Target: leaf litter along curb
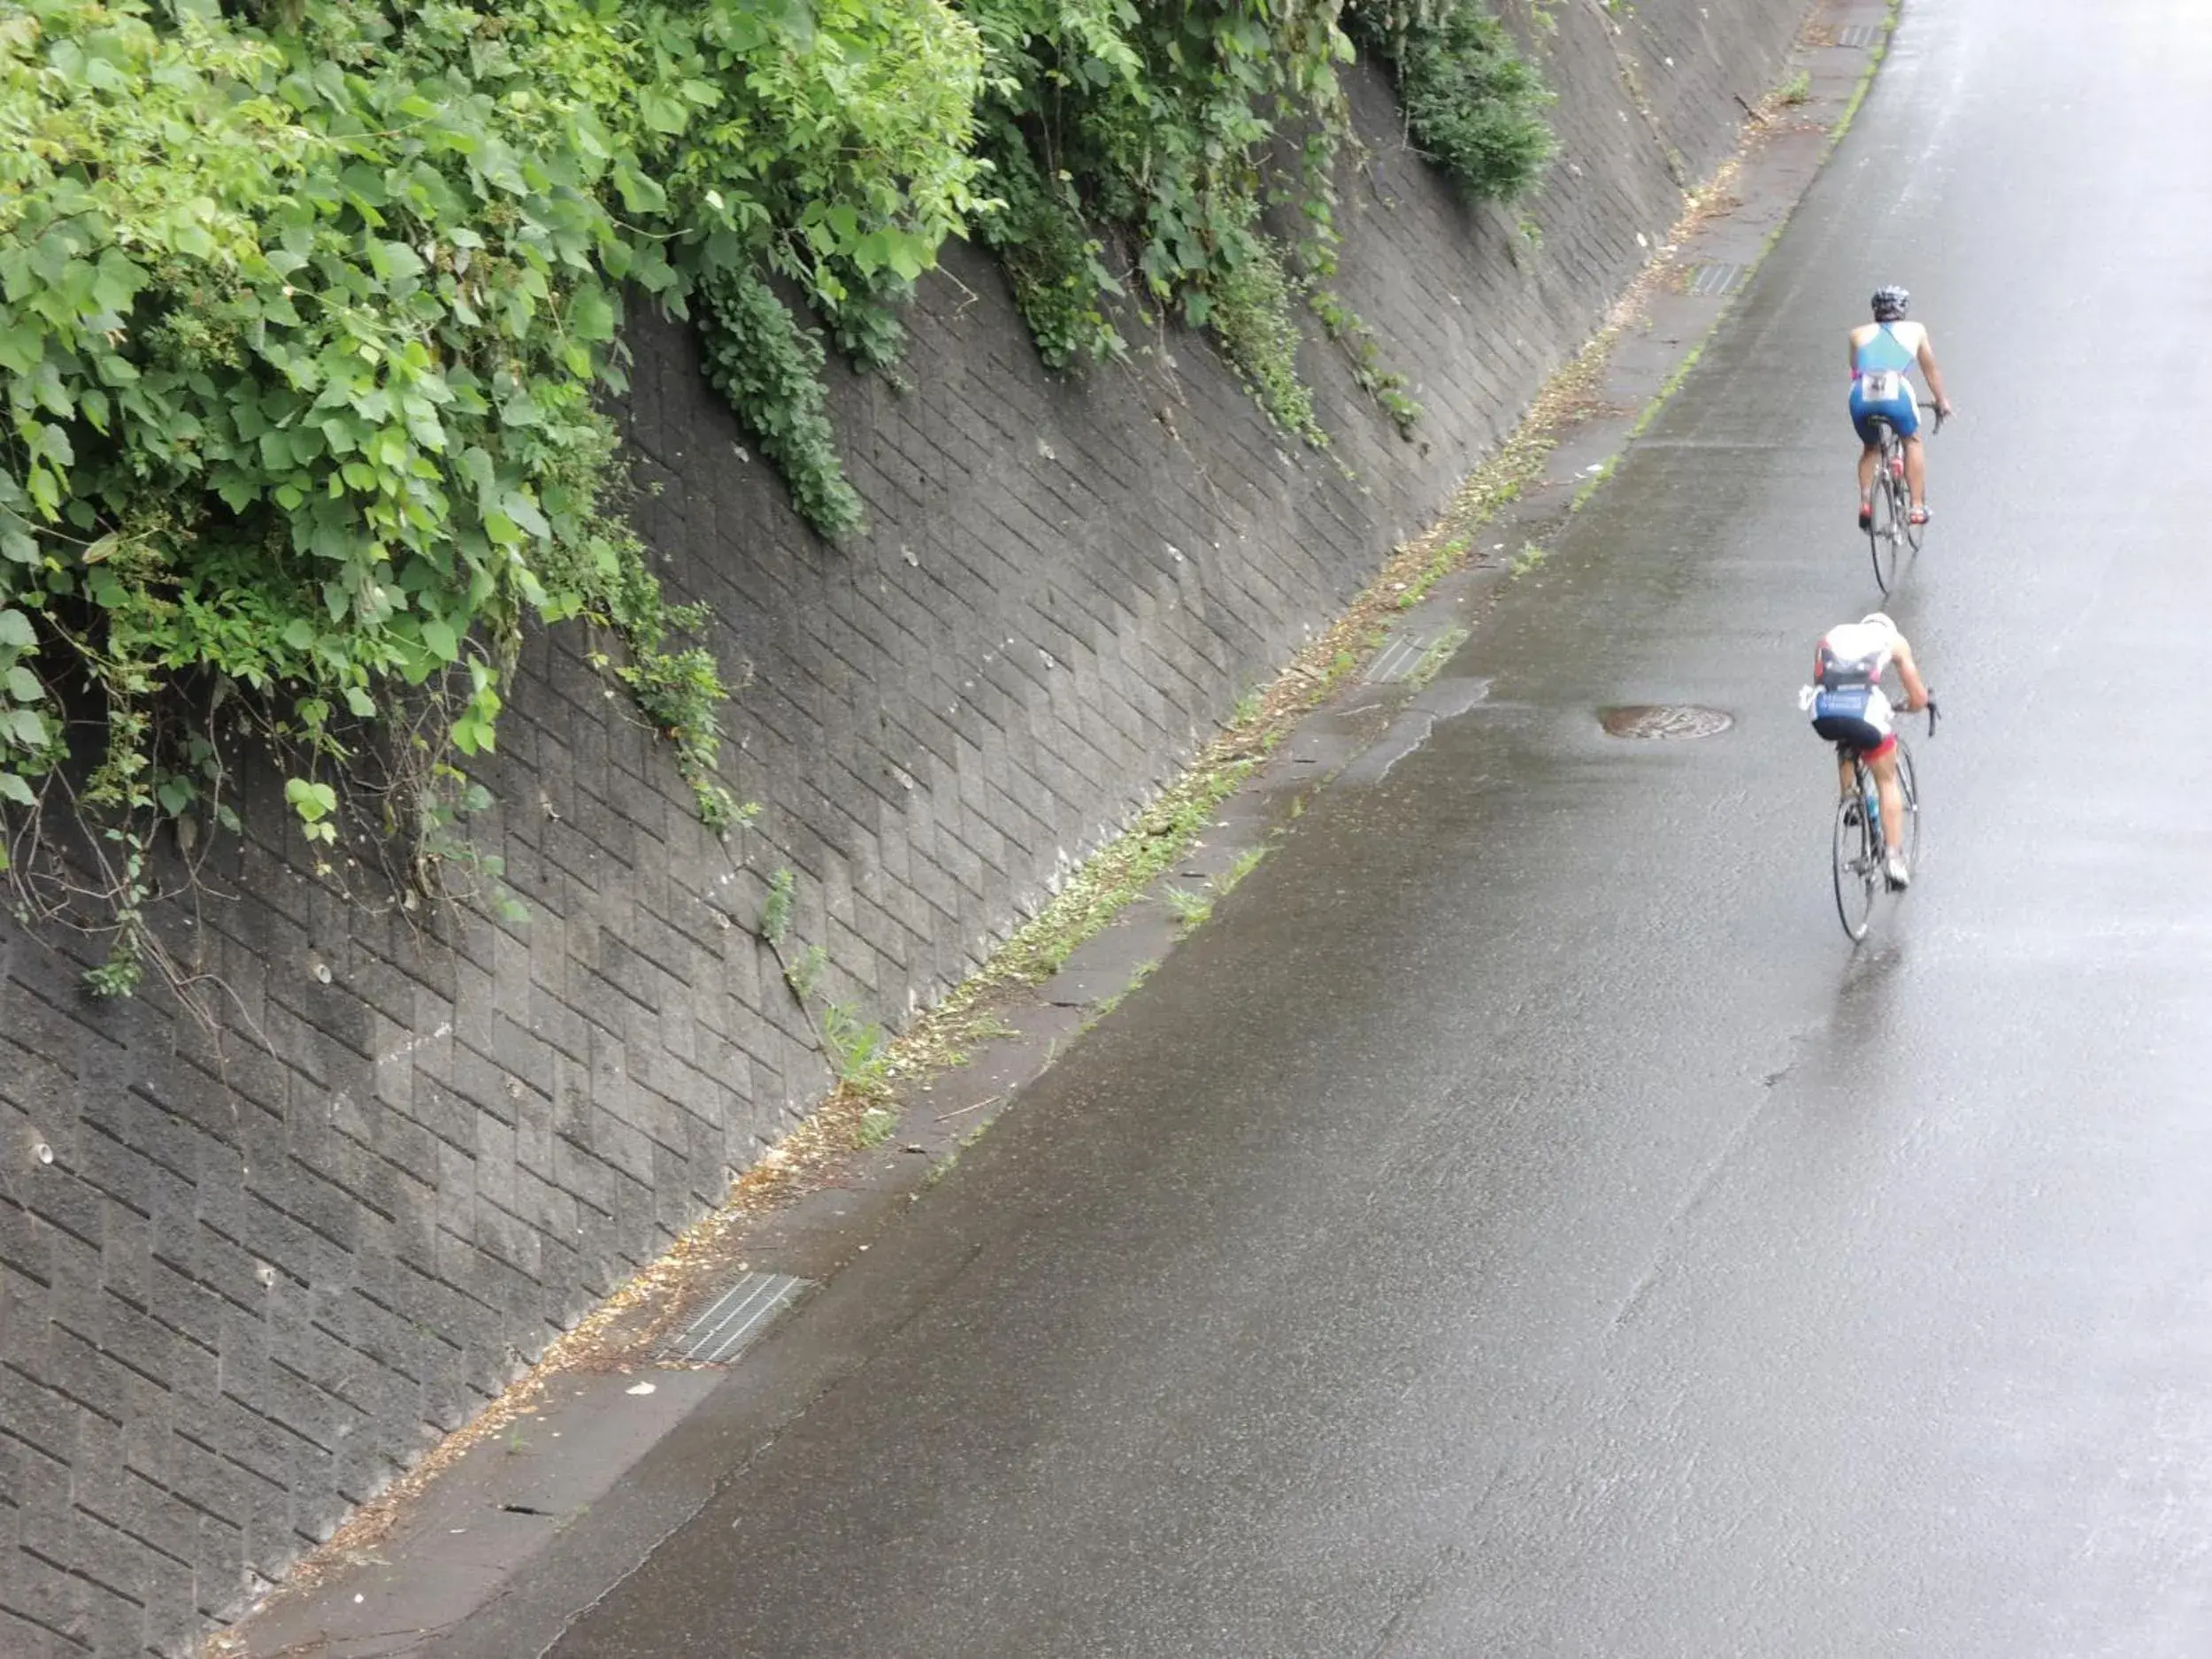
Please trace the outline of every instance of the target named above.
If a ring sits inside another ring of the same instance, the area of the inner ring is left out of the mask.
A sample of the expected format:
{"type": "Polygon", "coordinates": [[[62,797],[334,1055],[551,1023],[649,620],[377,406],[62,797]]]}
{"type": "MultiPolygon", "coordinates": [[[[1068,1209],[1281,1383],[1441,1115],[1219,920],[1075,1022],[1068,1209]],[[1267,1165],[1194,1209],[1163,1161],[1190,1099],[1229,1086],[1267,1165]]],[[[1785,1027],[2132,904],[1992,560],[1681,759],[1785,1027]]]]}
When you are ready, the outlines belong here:
{"type": "MultiPolygon", "coordinates": [[[[1678,250],[1709,218],[1732,208],[1741,156],[1724,163],[1701,189],[1685,192],[1686,213],[1585,345],[1544,384],[1515,431],[1471,472],[1430,529],[1400,545],[1360,596],[1265,686],[1240,699],[1235,719],[1117,836],[1073,869],[1057,893],[979,968],[886,1044],[883,1074],[894,1098],[966,1058],[970,1044],[1013,1033],[1002,1012],[1023,990],[1041,981],[1179,859],[1222,802],[1255,771],[1280,738],[1371,658],[1393,614],[1410,608],[1441,579],[1468,563],[1475,532],[1543,477],[1546,462],[1564,434],[1581,420],[1613,412],[1597,395],[1615,346],[1681,263],[1678,250]]],[[[872,1113],[886,1110],[882,1093],[843,1083],[733,1183],[725,1202],[683,1231],[666,1252],[545,1348],[534,1364],[461,1429],[454,1431],[296,1564],[268,1600],[305,1592],[370,1552],[389,1533],[406,1505],[470,1449],[538,1411],[549,1383],[565,1374],[653,1366],[652,1349],[709,1277],[736,1265],[752,1225],[828,1183],[856,1156],[872,1113]]],[[[234,1637],[219,1632],[202,1644],[200,1659],[231,1659],[245,1651],[234,1637]]],[[[940,1158],[919,1190],[927,1191],[987,1125],[987,1119],[940,1158]]],[[[1645,411],[1664,402],[1684,376],[1678,366],[1645,411]]],[[[1082,1028],[1088,1031],[1125,993],[1112,995],[1082,1028]]],[[[1139,984],[1157,964],[1147,963],[1133,978],[1139,984]]],[[[968,1110],[1006,1103],[999,1095],[968,1110]]]]}
{"type": "MultiPolygon", "coordinates": [[[[1546,462],[1567,432],[1583,420],[1616,412],[1598,395],[1615,347],[1684,261],[1678,250],[1711,219],[1734,209],[1744,155],[1724,161],[1701,186],[1684,191],[1684,211],[1657,251],[1615,302],[1600,329],[1542,386],[1510,436],[1471,473],[1434,525],[1396,548],[1379,574],[1325,631],[1309,642],[1271,681],[1240,698],[1230,724],[1116,837],[1079,864],[1037,915],[1017,928],[986,962],[889,1042],[885,1071],[895,1089],[965,1060],[964,1044],[1005,1030],[996,1010],[1021,989],[1048,979],[1083,941],[1097,933],[1172,864],[1210,820],[1211,811],[1254,772],[1281,737],[1370,660],[1394,612],[1410,609],[1441,579],[1468,563],[1475,532],[1543,477],[1546,462]]],[[[1670,374],[1641,411],[1633,436],[1678,388],[1701,351],[1701,341],[1670,374]]],[[[841,1088],[823,1108],[857,1117],[866,1102],[844,1101],[841,1088]]],[[[1756,142],[1765,128],[1755,113],[1747,142],[1756,142]]]]}

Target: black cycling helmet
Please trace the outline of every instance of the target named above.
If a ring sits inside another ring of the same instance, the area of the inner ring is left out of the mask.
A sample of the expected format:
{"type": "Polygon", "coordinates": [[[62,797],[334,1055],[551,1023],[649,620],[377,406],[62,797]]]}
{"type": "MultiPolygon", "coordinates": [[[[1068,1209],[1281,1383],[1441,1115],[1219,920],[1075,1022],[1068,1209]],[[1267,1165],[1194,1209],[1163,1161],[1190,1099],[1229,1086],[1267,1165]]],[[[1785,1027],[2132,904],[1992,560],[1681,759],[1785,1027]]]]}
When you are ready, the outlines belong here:
{"type": "Polygon", "coordinates": [[[1872,314],[1877,322],[1897,321],[1906,316],[1909,303],[1909,293],[1902,286],[1886,285],[1877,289],[1871,298],[1872,314]]]}

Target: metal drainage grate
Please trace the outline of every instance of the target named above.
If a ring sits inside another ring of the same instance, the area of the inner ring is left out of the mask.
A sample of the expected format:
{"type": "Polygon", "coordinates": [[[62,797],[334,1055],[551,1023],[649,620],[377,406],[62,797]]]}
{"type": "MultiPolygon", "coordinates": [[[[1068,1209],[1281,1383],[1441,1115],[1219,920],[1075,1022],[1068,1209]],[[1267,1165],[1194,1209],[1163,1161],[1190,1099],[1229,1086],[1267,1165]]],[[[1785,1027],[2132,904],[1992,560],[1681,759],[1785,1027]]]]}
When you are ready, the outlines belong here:
{"type": "Polygon", "coordinates": [[[1724,296],[1732,292],[1745,278],[1747,268],[1743,264],[1704,264],[1694,270],[1685,291],[1689,294],[1701,296],[1724,296]]]}
{"type": "Polygon", "coordinates": [[[1721,710],[1693,705],[1625,705],[1600,710],[1601,724],[1609,736],[1632,739],[1683,739],[1708,737],[1730,728],[1733,718],[1721,710]]]}
{"type": "Polygon", "coordinates": [[[810,1282],[787,1275],[750,1272],[742,1276],[664,1348],[662,1357],[673,1363],[727,1364],[768,1328],[777,1315],[810,1286],[810,1282]]]}
{"type": "Polygon", "coordinates": [[[1870,49],[1881,40],[1885,32],[1885,26],[1878,24],[1857,24],[1845,27],[1837,31],[1833,43],[1839,47],[1858,49],[1870,49]]]}
{"type": "Polygon", "coordinates": [[[1371,684],[1387,684],[1404,680],[1421,662],[1426,654],[1431,641],[1417,634],[1404,634],[1394,637],[1382,647],[1366,672],[1365,679],[1371,684]]]}

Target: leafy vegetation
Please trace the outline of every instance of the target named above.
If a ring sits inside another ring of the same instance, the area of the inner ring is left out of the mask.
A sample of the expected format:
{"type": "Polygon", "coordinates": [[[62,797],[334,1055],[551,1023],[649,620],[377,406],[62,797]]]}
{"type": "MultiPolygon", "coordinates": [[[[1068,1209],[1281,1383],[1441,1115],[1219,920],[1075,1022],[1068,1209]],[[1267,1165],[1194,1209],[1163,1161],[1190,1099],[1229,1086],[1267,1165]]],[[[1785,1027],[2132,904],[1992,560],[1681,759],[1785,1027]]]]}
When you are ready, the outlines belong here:
{"type": "Polygon", "coordinates": [[[861,500],[846,480],[826,409],[827,393],[820,378],[826,356],[815,335],[804,329],[764,280],[754,271],[733,266],[709,272],[702,283],[704,364],[708,378],[743,421],[787,481],[799,513],[825,534],[836,535],[858,527],[864,518],[861,500]]]}
{"type": "Polygon", "coordinates": [[[982,221],[1046,361],[1064,367],[1119,356],[1126,348],[1109,306],[1124,287],[1110,272],[1109,246],[1125,254],[1128,283],[1139,296],[1210,332],[1276,424],[1317,445],[1325,441],[1298,367],[1294,302],[1302,296],[1349,355],[1357,381],[1407,434],[1421,414],[1398,375],[1382,367],[1371,333],[1326,286],[1336,267],[1334,162],[1351,135],[1337,73],[1356,40],[1396,65],[1420,142],[1479,193],[1507,199],[1532,186],[1550,150],[1541,81],[1493,18],[1468,0],[1197,0],[1141,6],[1129,0],[962,0],[979,29],[995,71],[985,130],[1003,211],[982,221]],[[1277,221],[1295,227],[1285,240],[1263,227],[1277,221]]]}
{"type": "Polygon", "coordinates": [[[1394,65],[1409,134],[1415,143],[1475,198],[1510,202],[1533,187],[1556,146],[1544,113],[1552,99],[1532,65],[1519,56],[1502,24],[1470,0],[1375,0],[1346,12],[1347,28],[1363,46],[1394,65]]]}
{"type": "Polygon", "coordinates": [[[1001,260],[1042,359],[1051,367],[1064,370],[1122,356],[1126,344],[1105,312],[1107,296],[1120,297],[1125,291],[1102,264],[1103,244],[1091,233],[1068,178],[1056,174],[1048,179],[1035,162],[1018,127],[1007,121],[995,128],[987,147],[1002,205],[979,221],[982,238],[1001,260]]]}
{"type": "MultiPolygon", "coordinates": [[[[330,856],[350,833],[414,839],[408,871],[424,887],[453,860],[467,763],[491,749],[522,630],[534,623],[590,626],[593,658],[664,735],[709,826],[743,821],[717,769],[725,685],[696,607],[670,603],[623,513],[626,486],[603,396],[623,389],[622,300],[631,292],[697,320],[710,376],[815,527],[834,536],[862,521],[827,417],[823,376],[831,348],[864,369],[893,365],[904,339],[897,311],[948,237],[973,229],[1003,260],[1044,358],[1070,369],[1125,352],[1114,307],[1133,302],[1207,330],[1284,429],[1325,441],[1297,362],[1302,297],[1402,429],[1419,414],[1334,296],[1333,161],[1349,134],[1336,73],[1352,52],[1332,0],[15,0],[0,26],[0,799],[19,902],[109,929],[117,946],[97,989],[134,986],[156,833],[173,824],[180,845],[234,825],[240,738],[276,759],[302,836],[330,856]]],[[[1359,39],[1388,39],[1422,143],[1498,195],[1523,188],[1542,159],[1538,83],[1470,0],[1371,30],[1380,0],[1359,0],[1343,20],[1359,39]]]]}

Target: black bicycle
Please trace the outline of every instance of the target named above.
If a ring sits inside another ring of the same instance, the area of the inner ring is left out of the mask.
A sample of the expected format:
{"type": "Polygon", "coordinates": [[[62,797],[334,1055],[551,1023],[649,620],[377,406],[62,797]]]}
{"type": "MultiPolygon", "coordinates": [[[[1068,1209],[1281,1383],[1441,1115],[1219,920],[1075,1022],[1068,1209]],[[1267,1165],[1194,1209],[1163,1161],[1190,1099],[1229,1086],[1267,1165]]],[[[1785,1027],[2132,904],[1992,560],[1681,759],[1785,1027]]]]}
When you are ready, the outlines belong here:
{"type": "MultiPolygon", "coordinates": [[[[1888,850],[1874,774],[1862,754],[1853,751],[1853,787],[1838,801],[1832,840],[1834,891],[1839,919],[1847,936],[1856,943],[1867,935],[1878,898],[1887,887],[1886,866],[1888,850]]],[[[1909,872],[1917,872],[1920,824],[1920,806],[1912,756],[1901,733],[1894,751],[1904,818],[1903,850],[1909,872]]],[[[1925,706],[1929,733],[1934,731],[1938,707],[1932,696],[1925,706]]]]}
{"type": "MultiPolygon", "coordinates": [[[[1878,586],[1886,595],[1893,592],[1902,579],[1902,567],[1922,549],[1926,526],[1910,522],[1910,495],[1906,475],[1904,442],[1891,422],[1879,415],[1871,418],[1878,437],[1878,461],[1867,529],[1878,586]]],[[[1936,412],[1930,434],[1941,429],[1943,416],[1934,404],[1923,401],[1917,406],[1936,412]]]]}

